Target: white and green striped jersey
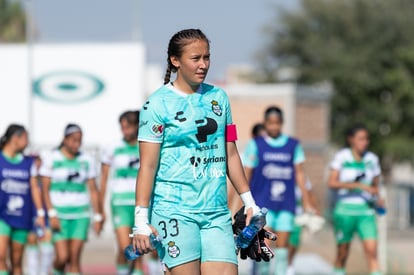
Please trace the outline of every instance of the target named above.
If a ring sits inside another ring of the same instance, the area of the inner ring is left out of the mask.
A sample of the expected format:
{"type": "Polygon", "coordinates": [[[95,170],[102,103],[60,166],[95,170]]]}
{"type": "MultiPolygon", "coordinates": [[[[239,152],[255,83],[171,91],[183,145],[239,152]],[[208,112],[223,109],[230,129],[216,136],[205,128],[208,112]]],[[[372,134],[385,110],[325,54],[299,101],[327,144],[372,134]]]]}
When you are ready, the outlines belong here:
{"type": "Polygon", "coordinates": [[[102,163],[110,166],[111,168],[109,176],[108,185],[111,192],[111,203],[114,205],[135,205],[135,193],[136,179],[140,165],[139,156],[139,152],[138,141],[136,144],[132,145],[122,140],[120,140],[107,147],[102,150],[101,161],[102,163]]]}
{"type": "MultiPolygon", "coordinates": [[[[339,172],[339,181],[342,183],[350,183],[355,182],[358,177],[358,181],[367,185],[372,185],[374,178],[381,175],[381,170],[378,157],[373,152],[366,152],[360,161],[355,160],[351,150],[352,149],[346,148],[339,151],[335,156],[331,164],[331,168],[339,172]]],[[[339,189],[337,192],[337,198],[338,202],[350,204],[365,204],[371,195],[366,192],[362,192],[361,190],[339,189]]]]}
{"type": "Polygon", "coordinates": [[[42,164],[39,172],[41,176],[48,177],[51,179],[50,192],[51,203],[58,213],[58,217],[64,219],[72,219],[88,217],[90,216],[90,198],[88,190],[87,181],[90,179],[96,178],[96,169],[95,164],[92,158],[86,154],[82,153],[72,159],[67,159],[59,149],[56,149],[42,156],[42,164]]]}

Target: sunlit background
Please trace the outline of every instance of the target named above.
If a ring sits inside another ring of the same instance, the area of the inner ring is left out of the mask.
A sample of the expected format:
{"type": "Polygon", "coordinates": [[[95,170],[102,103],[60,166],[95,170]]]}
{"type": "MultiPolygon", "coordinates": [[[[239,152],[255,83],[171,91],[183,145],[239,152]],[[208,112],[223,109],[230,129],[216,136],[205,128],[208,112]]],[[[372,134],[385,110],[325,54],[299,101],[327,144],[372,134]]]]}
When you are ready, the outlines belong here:
{"type": "MultiPolygon", "coordinates": [[[[383,171],[382,192],[387,198],[387,216],[379,218],[379,256],[382,269],[387,274],[414,274],[412,256],[414,244],[414,173],[412,164],[414,159],[414,34],[412,30],[414,2],[409,0],[269,0],[255,1],[215,0],[200,2],[187,0],[169,1],[142,1],[126,0],[110,1],[0,0],[0,133],[11,123],[21,123],[29,129],[31,142],[29,153],[38,154],[59,144],[63,135],[63,127],[70,122],[80,123],[84,130],[84,149],[94,154],[98,162],[101,147],[121,136],[118,124],[118,115],[125,110],[139,109],[148,95],[161,85],[166,64],[166,51],[169,38],[183,28],[201,28],[211,40],[212,65],[206,81],[223,87],[230,96],[234,119],[239,131],[238,146],[242,152],[249,139],[251,127],[262,120],[263,111],[271,104],[281,106],[286,113],[284,131],[300,139],[306,152],[306,172],[314,186],[324,215],[330,221],[330,194],[325,181],[333,152],[344,145],[344,130],[356,122],[364,122],[372,134],[371,149],[380,156],[383,171]]],[[[330,274],[335,253],[335,245],[331,222],[323,230],[315,234],[304,232],[302,248],[294,261],[298,274],[330,274]]],[[[114,274],[114,254],[115,242],[109,221],[102,237],[91,235],[83,256],[84,274],[114,274]]],[[[356,239],[347,265],[349,274],[368,274],[361,243],[356,239]]],[[[241,262],[239,274],[248,274],[249,262],[241,262]]]]}

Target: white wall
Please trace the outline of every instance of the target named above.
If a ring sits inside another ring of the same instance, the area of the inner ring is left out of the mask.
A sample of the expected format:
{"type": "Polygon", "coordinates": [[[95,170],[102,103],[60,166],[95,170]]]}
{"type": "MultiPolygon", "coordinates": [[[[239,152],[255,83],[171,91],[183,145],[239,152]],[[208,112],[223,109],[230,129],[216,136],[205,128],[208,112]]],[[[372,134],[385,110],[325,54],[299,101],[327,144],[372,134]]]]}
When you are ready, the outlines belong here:
{"type": "Polygon", "coordinates": [[[26,45],[0,45],[0,132],[3,133],[8,124],[13,122],[22,123],[30,129],[31,141],[34,146],[45,146],[57,145],[61,140],[65,125],[70,122],[78,123],[84,129],[84,142],[85,146],[101,145],[120,137],[118,122],[118,117],[123,110],[140,108],[143,102],[145,87],[145,50],[143,44],[133,43],[123,43],[91,44],[36,44],[30,52],[26,45]],[[101,80],[104,86],[101,93],[88,99],[84,99],[98,88],[95,78],[101,80]],[[39,93],[31,94],[29,75],[33,76],[33,81],[39,84],[37,89],[39,93]],[[66,84],[73,85],[71,89],[60,89],[59,84],[66,84]]]}

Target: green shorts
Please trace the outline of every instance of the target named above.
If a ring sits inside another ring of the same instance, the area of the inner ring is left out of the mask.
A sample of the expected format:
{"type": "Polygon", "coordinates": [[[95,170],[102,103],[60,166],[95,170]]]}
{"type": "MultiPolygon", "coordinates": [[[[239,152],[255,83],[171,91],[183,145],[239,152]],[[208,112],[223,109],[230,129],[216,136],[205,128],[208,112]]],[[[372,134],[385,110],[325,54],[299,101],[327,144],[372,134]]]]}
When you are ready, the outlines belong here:
{"type": "Polygon", "coordinates": [[[290,232],[293,230],[294,224],[294,215],[290,212],[282,210],[283,211],[277,211],[269,210],[266,216],[266,227],[270,227],[273,231],[282,232],[290,232]]]}
{"type": "Polygon", "coordinates": [[[112,220],[114,229],[118,229],[120,227],[128,227],[132,228],[134,225],[134,212],[135,206],[123,205],[115,205],[111,204],[112,220]]]}
{"type": "Polygon", "coordinates": [[[53,231],[53,234],[52,241],[55,242],[63,240],[72,240],[74,239],[79,240],[83,240],[83,241],[87,240],[90,221],[90,219],[88,218],[81,218],[79,219],[59,219],[60,225],[61,230],[57,232],[53,231]]]}
{"type": "Polygon", "coordinates": [[[29,230],[19,229],[11,227],[11,226],[2,220],[0,220],[0,235],[3,236],[7,236],[14,242],[16,242],[24,245],[25,244],[27,243],[27,237],[29,233],[29,230]]]}
{"type": "Polygon", "coordinates": [[[351,242],[352,239],[355,232],[358,234],[361,240],[377,240],[377,230],[376,219],[375,215],[370,207],[366,205],[361,205],[343,204],[339,203],[335,206],[333,220],[334,225],[336,240],[338,244],[347,243],[351,242]]]}
{"type": "Polygon", "coordinates": [[[301,234],[302,230],[302,226],[294,225],[294,227],[289,236],[289,240],[288,241],[289,245],[296,248],[300,246],[301,234]]]}
{"type": "Polygon", "coordinates": [[[225,262],[237,264],[236,248],[233,235],[231,215],[229,210],[220,211],[212,213],[185,213],[156,210],[152,210],[151,223],[157,230],[160,235],[164,238],[163,243],[163,253],[160,253],[160,257],[169,269],[170,268],[199,259],[203,262],[211,261],[216,262],[225,262]]]}

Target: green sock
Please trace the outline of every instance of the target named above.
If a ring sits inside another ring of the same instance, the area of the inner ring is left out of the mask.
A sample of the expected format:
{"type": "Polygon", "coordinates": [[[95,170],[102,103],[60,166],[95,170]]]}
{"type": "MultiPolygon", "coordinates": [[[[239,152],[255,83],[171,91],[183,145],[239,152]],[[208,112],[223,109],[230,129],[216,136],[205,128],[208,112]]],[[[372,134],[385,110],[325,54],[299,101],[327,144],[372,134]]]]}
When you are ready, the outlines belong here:
{"type": "Polygon", "coordinates": [[[55,275],[64,275],[64,272],[63,271],[59,271],[53,268],[52,274],[55,275]]]}
{"type": "Polygon", "coordinates": [[[276,266],[275,275],[285,275],[287,270],[288,262],[288,249],[286,248],[276,248],[275,254],[276,262],[276,266]]]}
{"type": "Polygon", "coordinates": [[[116,265],[117,275],[128,275],[129,273],[129,265],[127,264],[118,264],[116,265]]]}
{"type": "Polygon", "coordinates": [[[382,275],[382,273],[378,271],[374,271],[376,272],[371,272],[370,275],[382,275]]]}
{"type": "Polygon", "coordinates": [[[345,269],[343,268],[335,268],[334,271],[334,275],[345,275],[346,273],[345,274],[345,269]]]}
{"type": "Polygon", "coordinates": [[[4,270],[0,270],[0,275],[8,275],[9,274],[7,270],[6,271],[4,270]]]}
{"type": "Polygon", "coordinates": [[[271,266],[270,262],[266,262],[262,261],[260,262],[254,262],[255,272],[255,274],[266,275],[268,275],[270,272],[270,266],[271,266]]]}
{"type": "Polygon", "coordinates": [[[141,270],[134,269],[131,275],[144,275],[143,271],[141,270]]]}

